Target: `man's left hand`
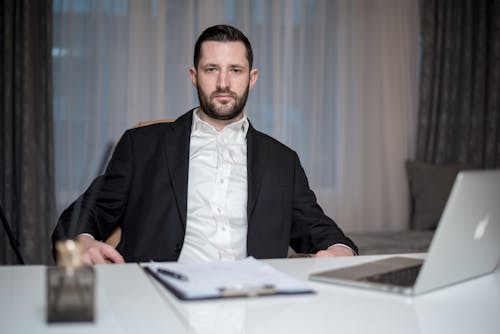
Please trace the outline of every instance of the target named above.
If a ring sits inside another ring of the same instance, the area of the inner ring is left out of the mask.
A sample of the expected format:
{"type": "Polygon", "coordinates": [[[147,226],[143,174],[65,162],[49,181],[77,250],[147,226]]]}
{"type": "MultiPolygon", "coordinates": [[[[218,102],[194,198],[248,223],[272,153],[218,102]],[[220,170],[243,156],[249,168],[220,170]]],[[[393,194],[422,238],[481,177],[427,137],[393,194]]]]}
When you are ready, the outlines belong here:
{"type": "Polygon", "coordinates": [[[342,246],[337,245],[333,245],[328,248],[329,249],[318,251],[315,255],[315,257],[329,257],[348,256],[353,256],[355,255],[353,251],[349,248],[342,246]]]}

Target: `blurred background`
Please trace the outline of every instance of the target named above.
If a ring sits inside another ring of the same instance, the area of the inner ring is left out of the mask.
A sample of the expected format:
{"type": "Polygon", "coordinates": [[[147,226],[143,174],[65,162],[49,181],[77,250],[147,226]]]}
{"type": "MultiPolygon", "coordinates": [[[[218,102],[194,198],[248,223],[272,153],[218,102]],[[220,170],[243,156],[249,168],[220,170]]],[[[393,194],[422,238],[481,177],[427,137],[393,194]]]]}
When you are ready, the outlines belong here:
{"type": "MultiPolygon", "coordinates": [[[[370,233],[410,230],[413,204],[405,162],[416,160],[434,166],[465,164],[483,168],[497,168],[500,164],[499,68],[500,50],[500,0],[465,1],[407,0],[55,0],[48,1],[5,0],[1,8],[2,86],[0,202],[27,263],[52,263],[50,236],[58,215],[88,187],[92,179],[102,173],[113,146],[125,130],[142,121],[167,118],[176,118],[198,104],[196,92],[188,76],[195,40],[204,29],[215,24],[233,24],[247,35],[253,46],[255,67],[260,70],[259,81],[249,97],[246,111],[253,126],[296,149],[323,210],[348,233],[370,233]]],[[[3,229],[0,233],[0,264],[17,263],[3,229]]]]}

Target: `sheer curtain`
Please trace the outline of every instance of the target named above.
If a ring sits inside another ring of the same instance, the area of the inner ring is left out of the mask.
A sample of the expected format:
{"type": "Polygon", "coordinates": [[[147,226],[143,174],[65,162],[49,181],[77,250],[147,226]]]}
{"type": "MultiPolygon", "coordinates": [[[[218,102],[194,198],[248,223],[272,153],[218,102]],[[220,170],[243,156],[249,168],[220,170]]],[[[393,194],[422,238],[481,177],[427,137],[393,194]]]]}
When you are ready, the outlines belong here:
{"type": "Polygon", "coordinates": [[[175,118],[197,104],[196,93],[188,78],[188,70],[191,65],[194,41],[203,29],[213,24],[224,23],[235,25],[245,32],[253,44],[256,66],[260,71],[259,81],[250,95],[246,112],[256,128],[277,138],[297,151],[322,206],[346,231],[356,232],[405,229],[408,225],[407,185],[403,160],[413,156],[418,70],[419,9],[417,0],[336,0],[255,1],[233,0],[147,0],[111,0],[89,1],[54,0],[54,109],[58,213],[76,197],[100,171],[107,156],[106,148],[116,141],[125,129],[142,120],[162,118],[175,118]]]}

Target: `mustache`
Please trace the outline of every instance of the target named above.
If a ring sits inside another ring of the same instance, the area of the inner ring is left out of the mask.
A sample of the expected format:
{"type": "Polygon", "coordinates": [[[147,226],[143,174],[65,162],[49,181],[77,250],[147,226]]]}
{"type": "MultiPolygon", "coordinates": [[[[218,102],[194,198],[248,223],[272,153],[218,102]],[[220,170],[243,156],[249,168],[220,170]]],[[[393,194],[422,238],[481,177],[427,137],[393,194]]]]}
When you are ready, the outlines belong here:
{"type": "Polygon", "coordinates": [[[237,94],[229,90],[222,90],[220,89],[215,91],[210,94],[210,98],[215,98],[216,95],[223,94],[227,94],[234,98],[235,99],[237,98],[237,94]]]}

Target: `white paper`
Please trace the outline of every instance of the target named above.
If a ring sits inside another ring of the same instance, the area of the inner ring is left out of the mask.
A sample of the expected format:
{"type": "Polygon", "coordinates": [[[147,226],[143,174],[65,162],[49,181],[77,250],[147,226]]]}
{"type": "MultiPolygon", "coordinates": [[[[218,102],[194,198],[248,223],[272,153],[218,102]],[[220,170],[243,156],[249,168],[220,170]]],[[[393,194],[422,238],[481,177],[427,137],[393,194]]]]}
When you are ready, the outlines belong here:
{"type": "Polygon", "coordinates": [[[257,290],[263,287],[272,286],[277,294],[284,293],[292,294],[313,292],[306,283],[291,277],[275,269],[269,265],[250,257],[244,260],[234,261],[189,264],[179,263],[159,263],[151,262],[145,266],[155,273],[157,277],[172,288],[180,292],[185,299],[198,299],[218,297],[222,297],[221,289],[236,291],[248,291],[257,290]],[[182,280],[157,272],[160,267],[176,273],[186,276],[188,280],[182,280]]]}

